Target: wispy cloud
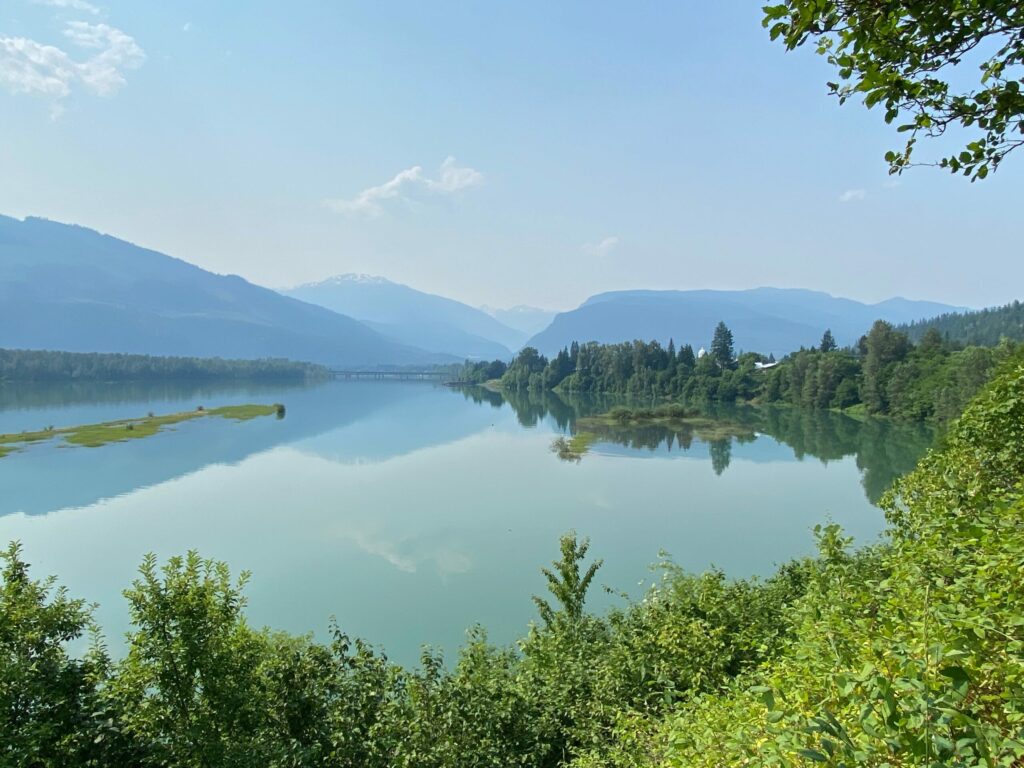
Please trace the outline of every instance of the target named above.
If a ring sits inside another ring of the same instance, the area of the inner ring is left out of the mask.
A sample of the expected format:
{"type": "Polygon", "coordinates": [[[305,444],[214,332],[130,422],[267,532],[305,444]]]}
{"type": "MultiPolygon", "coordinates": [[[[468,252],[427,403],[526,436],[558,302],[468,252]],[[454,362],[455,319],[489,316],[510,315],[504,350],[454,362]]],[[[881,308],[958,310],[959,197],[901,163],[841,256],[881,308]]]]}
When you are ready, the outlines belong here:
{"type": "Polygon", "coordinates": [[[402,171],[385,183],[365,189],[352,199],[327,199],[325,205],[336,212],[352,215],[378,216],[383,213],[385,204],[389,201],[409,200],[431,195],[439,196],[452,195],[464,189],[478,185],[483,181],[483,174],[473,168],[458,165],[454,157],[448,157],[441,165],[438,177],[434,179],[425,176],[422,166],[415,166],[402,171]]]}
{"type": "Polygon", "coordinates": [[[100,10],[98,7],[84,0],[32,0],[34,4],[62,9],[86,12],[95,15],[99,14],[100,10]]]}
{"type": "Polygon", "coordinates": [[[14,94],[25,94],[50,99],[51,113],[56,118],[63,110],[63,100],[68,97],[76,86],[100,96],[109,97],[117,93],[126,82],[124,71],[142,66],[146,55],[133,38],[120,30],[105,24],[92,24],[81,20],[66,23],[63,35],[72,45],[90,53],[85,58],[77,59],[61,48],[21,37],[0,37],[0,86],[14,94]]]}
{"type": "Polygon", "coordinates": [[[595,256],[604,256],[616,249],[620,242],[619,236],[608,236],[597,242],[591,243],[587,243],[582,246],[582,250],[586,253],[595,256]]]}
{"type": "Polygon", "coordinates": [[[188,20],[182,27],[182,31],[184,32],[188,32],[190,31],[192,26],[192,22],[188,20]]]}
{"type": "Polygon", "coordinates": [[[866,189],[847,189],[839,197],[839,202],[846,203],[861,201],[865,199],[867,195],[866,189]]]}

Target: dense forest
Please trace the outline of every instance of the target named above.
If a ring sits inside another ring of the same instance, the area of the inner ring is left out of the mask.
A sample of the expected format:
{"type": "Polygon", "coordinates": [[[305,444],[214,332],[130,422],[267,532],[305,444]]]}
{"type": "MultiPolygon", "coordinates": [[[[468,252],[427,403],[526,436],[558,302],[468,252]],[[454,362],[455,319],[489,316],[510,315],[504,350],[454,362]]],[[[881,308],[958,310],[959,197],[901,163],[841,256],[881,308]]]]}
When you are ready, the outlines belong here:
{"type": "Polygon", "coordinates": [[[268,382],[293,382],[326,378],[329,371],[321,366],[281,359],[241,360],[229,360],[218,358],[169,357],[105,353],[74,353],[54,351],[0,350],[0,382],[99,381],[103,382],[124,381],[138,382],[175,380],[204,381],[238,380],[268,382]]]}
{"type": "Polygon", "coordinates": [[[1015,353],[1016,345],[1004,339],[995,347],[960,346],[946,341],[936,329],[928,330],[917,345],[887,322],[878,321],[854,348],[839,349],[828,330],[817,348],[803,349],[779,360],[750,351],[736,355],[731,331],[720,322],[707,352],[695,352],[689,344],[677,350],[671,340],[666,348],[654,341],[615,344],[575,343],[549,360],[532,348],[523,349],[506,369],[502,363],[466,363],[460,376],[463,381],[474,383],[500,377],[502,387],[509,391],[548,390],[677,399],[687,403],[714,402],[778,403],[816,408],[855,409],[868,413],[911,419],[951,419],[990,377],[995,367],[1015,353]]]}
{"type": "Polygon", "coordinates": [[[1003,338],[1015,341],[1024,341],[1024,305],[1018,300],[1004,306],[963,313],[949,313],[933,318],[897,327],[900,331],[905,332],[912,341],[919,342],[930,329],[937,330],[943,339],[954,344],[982,346],[996,346],[1003,338]]]}
{"type": "Polygon", "coordinates": [[[225,566],[191,554],[161,564],[149,556],[126,593],[132,624],[123,658],[112,658],[96,632],[86,653],[71,653],[92,630],[91,608],[48,580],[36,580],[16,544],[0,555],[0,765],[93,766],[567,766],[878,765],[1017,765],[1024,757],[1019,731],[1024,714],[1024,570],[1024,362],[1011,360],[951,429],[943,447],[927,455],[882,501],[890,524],[883,542],[854,552],[835,525],[818,529],[819,556],[787,563],[766,581],[728,580],[720,571],[694,575],[664,561],[661,580],[644,598],[601,616],[587,612],[586,598],[602,562],[588,558],[587,542],[567,533],[559,557],[546,572],[550,595],[535,597],[537,620],[516,647],[496,647],[475,627],[452,665],[426,650],[417,669],[404,669],[335,626],[329,643],[250,627],[245,618],[244,576],[234,581],[225,566]]]}

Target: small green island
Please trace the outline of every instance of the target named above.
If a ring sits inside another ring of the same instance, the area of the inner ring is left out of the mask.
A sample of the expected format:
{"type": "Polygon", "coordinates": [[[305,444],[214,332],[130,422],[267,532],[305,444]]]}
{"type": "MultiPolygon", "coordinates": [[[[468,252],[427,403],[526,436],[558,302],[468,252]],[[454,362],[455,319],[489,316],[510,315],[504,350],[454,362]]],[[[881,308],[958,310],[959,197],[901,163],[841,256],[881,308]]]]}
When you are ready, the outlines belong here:
{"type": "Polygon", "coordinates": [[[61,439],[68,445],[94,448],[113,443],[152,436],[177,424],[202,418],[216,417],[240,421],[247,421],[255,418],[276,415],[279,419],[285,416],[285,407],[281,404],[262,405],[258,404],[245,404],[206,409],[200,405],[196,410],[164,415],[155,415],[151,413],[142,418],[131,418],[86,425],[67,427],[49,427],[38,431],[9,434],[0,434],[0,458],[29,445],[52,440],[61,439]]]}

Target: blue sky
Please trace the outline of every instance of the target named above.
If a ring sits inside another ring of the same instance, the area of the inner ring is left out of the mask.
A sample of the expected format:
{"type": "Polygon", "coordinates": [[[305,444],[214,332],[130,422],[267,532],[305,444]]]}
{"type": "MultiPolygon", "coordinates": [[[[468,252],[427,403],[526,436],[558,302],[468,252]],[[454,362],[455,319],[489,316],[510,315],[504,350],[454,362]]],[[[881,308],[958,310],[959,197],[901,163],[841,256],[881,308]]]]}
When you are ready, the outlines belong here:
{"type": "Polygon", "coordinates": [[[873,302],[896,294],[979,307],[1021,298],[1024,270],[1019,238],[1024,158],[1011,156],[998,173],[979,184],[922,167],[893,182],[881,157],[900,140],[877,113],[852,104],[841,108],[827,94],[828,65],[807,50],[788,54],[761,29],[759,2],[691,3],[271,2],[230,3],[79,0],[5,0],[0,8],[0,213],[80,223],[225,273],[277,288],[345,272],[369,272],[476,304],[570,308],[597,291],[625,288],[743,288],[764,285],[806,287],[873,302]]]}

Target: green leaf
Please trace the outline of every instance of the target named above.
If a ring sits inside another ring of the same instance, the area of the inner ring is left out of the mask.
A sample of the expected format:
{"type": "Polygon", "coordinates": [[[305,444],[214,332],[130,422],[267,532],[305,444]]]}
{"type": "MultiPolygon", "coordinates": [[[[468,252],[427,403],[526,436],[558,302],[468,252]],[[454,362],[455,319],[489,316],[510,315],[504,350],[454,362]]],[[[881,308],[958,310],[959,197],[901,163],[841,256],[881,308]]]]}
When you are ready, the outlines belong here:
{"type": "Polygon", "coordinates": [[[828,758],[825,754],[817,750],[811,749],[802,749],[797,753],[802,756],[813,761],[822,763],[827,762],[828,758]]]}

